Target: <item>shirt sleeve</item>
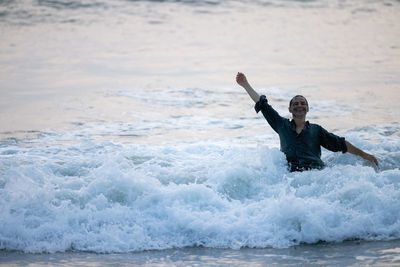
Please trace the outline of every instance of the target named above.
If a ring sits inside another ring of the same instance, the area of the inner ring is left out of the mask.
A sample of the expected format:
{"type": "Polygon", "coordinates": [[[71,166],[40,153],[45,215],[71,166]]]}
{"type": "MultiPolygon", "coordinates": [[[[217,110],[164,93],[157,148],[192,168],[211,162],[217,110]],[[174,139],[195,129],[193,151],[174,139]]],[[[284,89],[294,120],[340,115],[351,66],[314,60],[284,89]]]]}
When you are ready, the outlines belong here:
{"type": "Polygon", "coordinates": [[[278,129],[285,119],[286,118],[281,117],[277,111],[268,104],[268,101],[265,95],[261,95],[259,100],[255,105],[255,111],[258,113],[260,110],[269,124],[274,130],[274,131],[278,132],[278,129]]]}
{"type": "Polygon", "coordinates": [[[345,153],[347,152],[347,148],[344,137],[341,137],[329,132],[322,127],[321,126],[320,135],[321,146],[331,151],[335,152],[342,151],[340,152],[345,153]]]}

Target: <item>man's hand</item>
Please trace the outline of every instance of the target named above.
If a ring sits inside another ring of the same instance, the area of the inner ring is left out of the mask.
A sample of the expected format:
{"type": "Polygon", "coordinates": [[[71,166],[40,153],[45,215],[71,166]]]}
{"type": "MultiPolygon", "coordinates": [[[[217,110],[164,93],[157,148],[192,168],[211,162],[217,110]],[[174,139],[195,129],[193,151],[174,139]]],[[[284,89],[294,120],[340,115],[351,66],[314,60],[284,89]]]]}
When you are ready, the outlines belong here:
{"type": "Polygon", "coordinates": [[[374,158],[376,157],[372,155],[364,152],[364,155],[362,157],[367,160],[374,163],[378,166],[379,166],[379,164],[376,158],[374,158]]]}
{"type": "Polygon", "coordinates": [[[238,73],[236,77],[236,82],[243,87],[249,86],[248,85],[249,83],[248,82],[245,75],[243,73],[239,72],[238,73]]]}

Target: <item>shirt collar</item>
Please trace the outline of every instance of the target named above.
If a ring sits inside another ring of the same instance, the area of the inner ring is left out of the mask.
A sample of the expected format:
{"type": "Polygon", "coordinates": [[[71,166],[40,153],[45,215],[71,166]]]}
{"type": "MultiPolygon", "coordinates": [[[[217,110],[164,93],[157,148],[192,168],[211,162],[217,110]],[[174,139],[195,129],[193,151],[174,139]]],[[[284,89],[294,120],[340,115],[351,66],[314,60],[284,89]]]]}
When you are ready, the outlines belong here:
{"type": "MultiPolygon", "coordinates": [[[[294,131],[296,131],[296,125],[293,119],[292,118],[290,122],[291,122],[290,128],[294,131]]],[[[306,121],[305,124],[304,128],[307,129],[311,126],[310,125],[309,121],[306,121]]]]}

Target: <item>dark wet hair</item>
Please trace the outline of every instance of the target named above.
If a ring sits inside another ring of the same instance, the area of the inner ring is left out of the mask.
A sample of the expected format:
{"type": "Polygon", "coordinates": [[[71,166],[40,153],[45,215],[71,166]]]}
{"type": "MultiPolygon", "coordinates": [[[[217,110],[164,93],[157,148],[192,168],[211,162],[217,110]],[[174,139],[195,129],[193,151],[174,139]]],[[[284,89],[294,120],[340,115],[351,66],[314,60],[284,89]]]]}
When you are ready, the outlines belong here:
{"type": "Polygon", "coordinates": [[[306,98],[304,96],[300,95],[297,95],[295,96],[290,100],[289,107],[291,107],[293,100],[297,97],[303,97],[304,98],[307,105],[308,107],[308,102],[306,98]]]}

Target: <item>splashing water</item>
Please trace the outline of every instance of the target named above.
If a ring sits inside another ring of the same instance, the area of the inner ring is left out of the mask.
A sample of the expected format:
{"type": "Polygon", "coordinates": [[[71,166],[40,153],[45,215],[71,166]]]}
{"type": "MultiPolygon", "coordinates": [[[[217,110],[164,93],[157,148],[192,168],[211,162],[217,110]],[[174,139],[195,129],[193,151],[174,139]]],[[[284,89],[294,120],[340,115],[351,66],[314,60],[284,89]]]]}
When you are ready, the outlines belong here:
{"type": "Polygon", "coordinates": [[[265,145],[248,145],[217,142],[181,143],[158,146],[103,142],[97,143],[74,136],[74,145],[66,141],[66,135],[44,134],[37,139],[13,140],[3,141],[0,152],[0,233],[0,249],[14,249],[32,252],[49,252],[74,250],[102,252],[122,252],[194,246],[201,246],[217,248],[266,247],[286,247],[305,242],[314,243],[321,240],[337,242],[350,239],[383,240],[400,238],[400,171],[397,167],[400,159],[397,136],[391,136],[396,141],[387,141],[378,147],[366,142],[359,145],[375,150],[382,164],[382,169],[378,171],[360,159],[347,155],[328,153],[323,157],[328,166],[324,170],[299,173],[288,173],[284,156],[277,148],[271,148],[265,145]]]}

